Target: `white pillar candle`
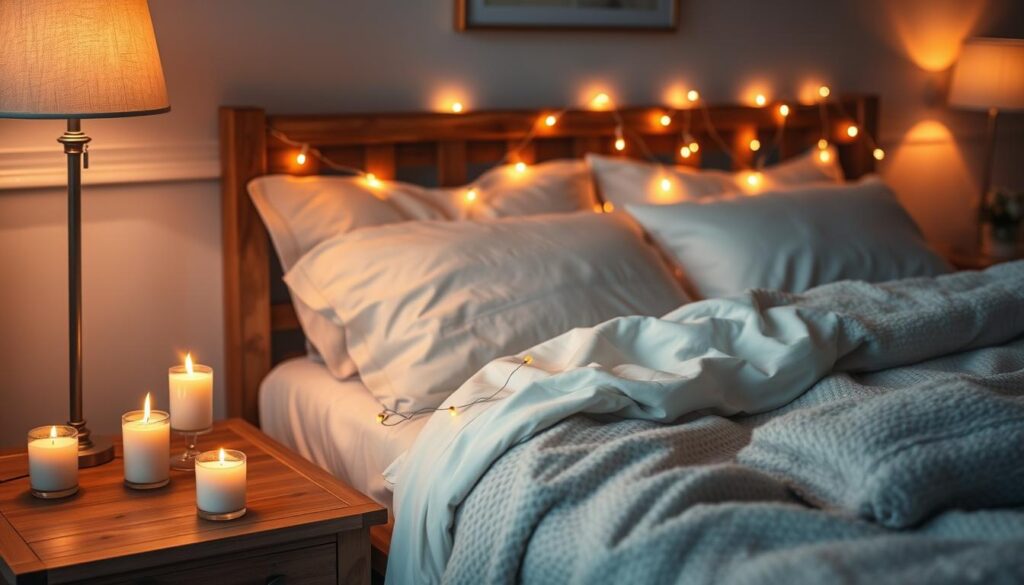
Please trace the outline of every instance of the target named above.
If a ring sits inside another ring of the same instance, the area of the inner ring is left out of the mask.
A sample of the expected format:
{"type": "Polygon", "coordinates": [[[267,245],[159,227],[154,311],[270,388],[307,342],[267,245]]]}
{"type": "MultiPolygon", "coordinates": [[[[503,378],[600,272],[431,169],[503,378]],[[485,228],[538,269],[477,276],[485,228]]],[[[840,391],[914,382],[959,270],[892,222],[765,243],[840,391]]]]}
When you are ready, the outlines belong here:
{"type": "Polygon", "coordinates": [[[213,369],[207,366],[192,363],[191,355],[187,353],[184,365],[169,368],[170,425],[176,431],[194,432],[208,430],[213,424],[213,369]]]}
{"type": "Polygon", "coordinates": [[[28,447],[30,486],[35,492],[60,492],[75,489],[78,484],[78,443],[77,430],[73,427],[61,425],[36,427],[28,433],[28,447]]]}
{"type": "Polygon", "coordinates": [[[197,506],[199,510],[208,514],[227,514],[245,509],[246,491],[246,455],[239,451],[222,449],[215,451],[208,451],[197,456],[195,464],[197,506]]]}
{"type": "Polygon", "coordinates": [[[168,412],[150,410],[150,394],[146,394],[144,410],[127,412],[122,417],[122,428],[124,471],[124,477],[130,487],[159,487],[169,482],[170,429],[168,412]]]}

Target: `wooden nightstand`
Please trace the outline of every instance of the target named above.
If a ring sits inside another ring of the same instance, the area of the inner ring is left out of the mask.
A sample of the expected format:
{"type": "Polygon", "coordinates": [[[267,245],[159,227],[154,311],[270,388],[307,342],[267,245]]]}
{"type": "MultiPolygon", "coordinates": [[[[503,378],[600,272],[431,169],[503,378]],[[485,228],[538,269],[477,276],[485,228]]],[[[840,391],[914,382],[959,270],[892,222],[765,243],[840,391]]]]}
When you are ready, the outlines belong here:
{"type": "Polygon", "coordinates": [[[0,483],[0,580],[15,583],[64,583],[113,584],[214,583],[218,585],[278,583],[370,583],[370,526],[387,522],[386,509],[289,450],[241,419],[217,423],[212,433],[202,436],[200,447],[242,449],[248,456],[247,514],[229,522],[211,522],[196,517],[194,475],[173,470],[170,486],[147,492],[124,488],[120,444],[115,462],[80,471],[80,493],[66,500],[44,501],[31,497],[28,486],[26,454],[21,453],[0,457],[0,483]]]}

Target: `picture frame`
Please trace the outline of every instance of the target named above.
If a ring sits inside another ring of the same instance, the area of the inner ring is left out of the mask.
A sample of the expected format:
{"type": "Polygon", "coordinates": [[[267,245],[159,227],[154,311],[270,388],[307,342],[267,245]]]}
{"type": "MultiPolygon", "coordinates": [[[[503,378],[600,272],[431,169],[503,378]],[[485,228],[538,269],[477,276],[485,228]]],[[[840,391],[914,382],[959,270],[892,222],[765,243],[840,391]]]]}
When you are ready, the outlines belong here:
{"type": "Polygon", "coordinates": [[[679,20],[679,0],[455,0],[455,26],[458,31],[479,30],[591,30],[641,31],[673,31],[677,29],[679,20]]]}

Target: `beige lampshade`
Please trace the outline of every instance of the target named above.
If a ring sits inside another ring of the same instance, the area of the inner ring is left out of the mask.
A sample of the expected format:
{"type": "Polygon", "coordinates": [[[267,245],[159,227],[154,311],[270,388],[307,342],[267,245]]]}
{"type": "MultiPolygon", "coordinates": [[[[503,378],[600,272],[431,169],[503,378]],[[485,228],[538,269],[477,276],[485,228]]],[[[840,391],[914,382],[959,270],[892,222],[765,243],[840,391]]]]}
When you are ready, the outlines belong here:
{"type": "Polygon", "coordinates": [[[954,71],[949,101],[951,105],[969,109],[986,109],[993,108],[1011,110],[1024,109],[1024,39],[974,38],[965,43],[954,71]]]}
{"type": "Polygon", "coordinates": [[[0,117],[39,118],[84,118],[129,116],[161,113],[170,110],[157,44],[146,0],[0,0],[0,117]]]}

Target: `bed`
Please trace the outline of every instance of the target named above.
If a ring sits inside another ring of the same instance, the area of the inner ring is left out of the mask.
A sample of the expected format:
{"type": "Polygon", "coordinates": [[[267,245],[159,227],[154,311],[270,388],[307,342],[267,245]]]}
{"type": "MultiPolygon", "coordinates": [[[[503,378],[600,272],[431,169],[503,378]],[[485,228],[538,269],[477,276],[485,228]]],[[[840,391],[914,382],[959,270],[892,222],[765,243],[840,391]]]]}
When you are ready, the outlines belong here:
{"type": "MultiPolygon", "coordinates": [[[[601,364],[609,358],[590,352],[598,343],[585,331],[575,339],[556,338],[506,360],[487,365],[462,386],[445,405],[460,428],[480,418],[501,427],[500,420],[516,421],[494,434],[502,440],[490,446],[488,436],[468,431],[457,435],[435,415],[380,432],[379,425],[397,411],[379,410],[381,403],[367,395],[365,384],[357,378],[338,381],[321,365],[307,359],[299,321],[282,280],[283,270],[271,250],[266,230],[245,189],[250,180],[273,173],[302,174],[330,173],[330,167],[295,162],[299,144],[310,145],[347,166],[371,172],[374,178],[397,178],[443,186],[462,185],[521,144],[521,137],[549,113],[545,111],[438,114],[309,116],[268,116],[257,108],[226,108],[221,111],[228,414],[261,423],[264,429],[308,458],[347,479],[355,487],[391,507],[391,488],[383,482],[382,473],[440,485],[431,495],[405,493],[401,518],[446,518],[420,525],[422,534],[407,526],[398,542],[401,560],[388,577],[398,582],[409,581],[412,575],[438,575],[445,570],[437,558],[459,559],[448,579],[469,581],[483,573],[500,583],[520,571],[546,571],[558,566],[541,555],[528,566],[479,565],[480,548],[447,540],[446,528],[455,526],[456,518],[437,513],[466,503],[458,523],[475,534],[492,519],[500,516],[510,527],[531,519],[519,516],[520,509],[505,509],[492,498],[504,479],[537,472],[536,464],[546,456],[542,448],[529,447],[549,444],[552,440],[525,442],[526,438],[580,424],[571,413],[607,413],[608,401],[630,412],[632,418],[662,423],[694,415],[693,409],[714,414],[761,413],[797,400],[801,394],[834,396],[850,386],[841,378],[859,360],[868,360],[873,368],[894,368],[941,356],[943,352],[980,348],[981,340],[995,345],[1013,339],[1019,315],[1014,310],[1006,328],[993,327],[999,309],[1018,305],[1021,299],[1003,285],[1020,277],[1012,270],[977,280],[965,278],[893,288],[832,288],[817,296],[780,296],[758,291],[745,295],[743,301],[713,299],[704,303],[692,303],[658,321],[614,320],[593,330],[602,343],[628,343],[626,330],[692,327],[692,320],[738,318],[740,335],[754,335],[753,353],[743,358],[755,364],[766,355],[778,360],[735,380],[720,371],[712,379],[733,389],[714,395],[682,384],[671,392],[668,404],[633,394],[628,380],[637,371],[671,372],[674,364],[650,350],[650,364],[635,355],[633,363],[594,369],[585,363],[574,364],[575,372],[566,372],[565,346],[575,347],[571,356],[601,364]],[[930,352],[891,352],[903,361],[886,360],[885,352],[855,349],[858,343],[871,347],[888,334],[883,323],[872,323],[871,335],[854,336],[872,311],[907,311],[931,337],[912,339],[930,352]],[[538,387],[518,379],[541,375],[567,380],[573,376],[613,376],[597,380],[615,390],[606,395],[573,398],[569,409],[552,407],[538,387]],[[938,298],[931,306],[957,312],[989,299],[988,323],[967,320],[961,336],[936,334],[942,315],[930,315],[926,305],[902,306],[899,299],[916,295],[938,298]],[[456,465],[450,456],[424,444],[457,445],[461,441],[471,441],[459,466],[468,469],[467,477],[445,476],[430,466],[456,465]],[[778,339],[749,324],[780,321],[805,334],[794,339],[778,339]],[[762,383],[779,384],[775,376],[785,377],[785,385],[802,390],[766,401],[758,391],[762,383]],[[512,409],[519,402],[539,413],[560,412],[558,416],[523,423],[512,409]],[[699,394],[709,400],[702,411],[695,402],[680,411],[675,391],[699,394]],[[457,410],[504,391],[517,399],[492,403],[463,413],[457,410]],[[885,300],[868,307],[840,300],[871,296],[885,300]],[[817,340],[811,354],[800,338],[817,340]],[[798,366],[801,357],[815,367],[798,366]],[[732,402],[723,409],[722,393],[732,402]],[[846,324],[837,333],[835,322],[846,324]],[[960,298],[952,291],[968,291],[960,298]],[[779,354],[765,347],[781,347],[779,354]],[[439,525],[442,532],[429,536],[439,525]],[[833,347],[822,339],[834,339],[833,347]]],[[[645,108],[621,111],[621,121],[605,112],[559,112],[559,124],[545,128],[516,158],[531,163],[561,158],[614,153],[612,138],[622,131],[622,121],[642,135],[651,155],[670,163],[693,165],[716,162],[715,141],[707,138],[712,129],[696,117],[691,130],[704,146],[699,157],[683,156],[685,144],[677,129],[658,124],[665,109],[645,108]]],[[[737,170],[750,164],[745,147],[756,136],[768,143],[779,125],[774,110],[726,106],[707,108],[723,141],[738,145],[732,163],[737,170]]],[[[783,160],[811,146],[821,137],[821,111],[815,107],[793,107],[778,154],[783,160]]],[[[836,118],[852,122],[872,136],[877,130],[878,100],[872,96],[852,95],[829,102],[836,118]]],[[[874,163],[869,149],[854,140],[836,144],[845,175],[852,180],[870,173],[874,163]]],[[[383,574],[391,544],[393,517],[390,525],[372,530],[376,570],[383,574]]],[[[1018,346],[993,350],[1002,358],[985,358],[986,362],[1012,371],[1021,352],[1018,346]]],[[[791,504],[785,483],[776,477],[776,484],[765,482],[766,499],[791,504]]],[[[743,441],[750,441],[750,429],[727,421],[723,423],[738,435],[734,449],[718,457],[736,457],[743,441]]],[[[600,451],[586,442],[586,427],[559,446],[582,451],[600,451]]],[[[765,212],[785,218],[787,210],[755,209],[748,222],[756,224],[765,212]]],[[[559,542],[565,541],[564,528],[556,528],[538,539],[559,542]]],[[[855,378],[856,388],[869,388],[846,396],[872,396],[869,380],[855,378]]],[[[968,371],[972,357],[949,367],[968,371]]],[[[662,387],[676,387],[655,375],[645,374],[662,387]]],[[[977,376],[999,376],[1006,372],[980,369],[977,376]]],[[[771,475],[770,456],[762,454],[764,473],[771,475]]],[[[628,426],[625,436],[652,430],[628,426]]],[[[645,224],[649,238],[666,236],[645,224]]],[[[662,209],[648,210],[653,219],[667,216],[662,209]]],[[[754,416],[752,427],[772,418],[754,416]]],[[[690,568],[668,567],[664,575],[690,568]]],[[[704,343],[696,342],[679,349],[684,352],[704,343]]],[[[924,375],[915,370],[897,377],[924,375]]],[[[645,515],[638,510],[628,516],[635,519],[645,515]]],[[[683,531],[676,538],[693,538],[683,531]]],[[[502,534],[510,543],[515,535],[502,534]]]]}

